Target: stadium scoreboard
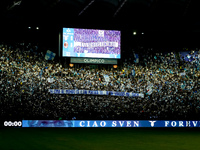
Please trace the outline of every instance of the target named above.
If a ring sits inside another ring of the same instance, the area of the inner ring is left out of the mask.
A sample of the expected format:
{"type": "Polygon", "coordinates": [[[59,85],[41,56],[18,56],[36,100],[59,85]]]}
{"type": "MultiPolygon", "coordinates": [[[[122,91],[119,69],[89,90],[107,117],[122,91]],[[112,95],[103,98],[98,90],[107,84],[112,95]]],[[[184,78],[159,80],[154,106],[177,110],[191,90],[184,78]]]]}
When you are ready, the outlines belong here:
{"type": "Polygon", "coordinates": [[[116,59],[120,59],[121,57],[121,31],[113,30],[106,30],[88,29],[68,28],[63,28],[62,55],[64,57],[85,58],[101,58],[116,59]]]}

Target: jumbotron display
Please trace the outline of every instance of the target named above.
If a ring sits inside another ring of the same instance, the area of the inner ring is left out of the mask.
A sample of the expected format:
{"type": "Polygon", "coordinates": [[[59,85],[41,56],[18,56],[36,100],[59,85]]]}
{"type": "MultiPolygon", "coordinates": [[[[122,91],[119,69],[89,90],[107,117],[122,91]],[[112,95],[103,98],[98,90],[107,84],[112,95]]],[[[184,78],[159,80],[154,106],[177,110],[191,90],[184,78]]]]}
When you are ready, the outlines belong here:
{"type": "Polygon", "coordinates": [[[68,28],[63,28],[63,51],[62,56],[65,57],[76,57],[97,58],[111,58],[120,59],[121,57],[121,32],[116,30],[104,30],[88,29],[68,28]]]}

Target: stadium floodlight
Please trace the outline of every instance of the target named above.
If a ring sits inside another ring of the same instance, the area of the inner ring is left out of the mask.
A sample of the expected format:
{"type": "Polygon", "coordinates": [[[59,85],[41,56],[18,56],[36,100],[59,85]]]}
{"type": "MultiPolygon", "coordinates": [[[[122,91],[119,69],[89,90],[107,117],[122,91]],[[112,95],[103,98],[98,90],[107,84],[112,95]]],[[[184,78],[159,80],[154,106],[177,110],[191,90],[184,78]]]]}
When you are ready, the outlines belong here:
{"type": "Polygon", "coordinates": [[[18,0],[20,1],[14,1],[12,5],[13,6],[11,6],[6,9],[10,10],[14,8],[16,6],[20,6],[22,1],[23,0],[18,0]]]}
{"type": "Polygon", "coordinates": [[[112,65],[114,66],[112,67],[116,69],[118,66],[116,65],[112,65]]]}
{"type": "Polygon", "coordinates": [[[28,27],[28,29],[31,29],[31,27],[28,27]]]}
{"type": "Polygon", "coordinates": [[[21,4],[22,0],[16,2],[14,2],[14,6],[18,6],[17,5],[19,6],[21,4]]]}
{"type": "Polygon", "coordinates": [[[36,27],[37,30],[39,30],[39,27],[36,27]]]}
{"type": "Polygon", "coordinates": [[[142,35],[144,35],[144,32],[142,32],[142,35]]]}
{"type": "Polygon", "coordinates": [[[69,64],[70,67],[73,67],[75,65],[73,64],[69,64]]]}
{"type": "Polygon", "coordinates": [[[133,35],[136,35],[138,33],[134,32],[133,31],[133,35]]]}

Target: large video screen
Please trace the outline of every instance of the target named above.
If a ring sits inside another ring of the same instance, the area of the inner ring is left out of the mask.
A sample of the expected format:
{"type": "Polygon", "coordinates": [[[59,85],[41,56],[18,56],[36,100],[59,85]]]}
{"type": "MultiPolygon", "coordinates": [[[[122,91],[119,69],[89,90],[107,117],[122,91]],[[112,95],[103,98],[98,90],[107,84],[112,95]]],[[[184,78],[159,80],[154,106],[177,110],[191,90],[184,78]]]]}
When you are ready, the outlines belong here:
{"type": "Polygon", "coordinates": [[[113,58],[120,59],[121,57],[121,32],[116,30],[104,30],[88,29],[68,28],[63,28],[63,43],[62,56],[65,57],[77,57],[98,58],[113,58]]]}

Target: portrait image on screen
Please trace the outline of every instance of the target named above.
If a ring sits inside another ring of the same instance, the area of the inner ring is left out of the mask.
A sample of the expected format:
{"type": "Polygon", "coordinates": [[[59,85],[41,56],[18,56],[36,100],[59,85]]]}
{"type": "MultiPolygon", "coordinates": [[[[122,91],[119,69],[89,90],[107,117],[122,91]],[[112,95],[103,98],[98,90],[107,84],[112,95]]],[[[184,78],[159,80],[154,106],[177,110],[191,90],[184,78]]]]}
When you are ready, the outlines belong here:
{"type": "Polygon", "coordinates": [[[67,28],[63,28],[63,41],[62,45],[63,49],[62,54],[63,57],[79,57],[100,58],[111,58],[120,59],[121,57],[121,32],[116,30],[105,30],[87,29],[67,28]]]}

